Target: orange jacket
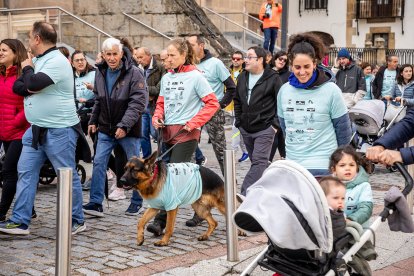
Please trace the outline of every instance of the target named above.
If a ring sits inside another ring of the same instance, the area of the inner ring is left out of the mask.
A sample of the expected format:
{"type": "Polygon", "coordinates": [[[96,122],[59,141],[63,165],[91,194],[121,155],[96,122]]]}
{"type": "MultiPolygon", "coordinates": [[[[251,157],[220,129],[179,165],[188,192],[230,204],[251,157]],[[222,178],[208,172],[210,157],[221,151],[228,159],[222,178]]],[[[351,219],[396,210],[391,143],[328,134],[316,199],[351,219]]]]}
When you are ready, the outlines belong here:
{"type": "Polygon", "coordinates": [[[268,3],[267,1],[262,4],[259,14],[259,18],[263,21],[263,27],[264,29],[274,27],[280,28],[280,22],[282,11],[282,6],[279,2],[279,4],[272,4],[272,14],[271,18],[264,18],[266,10],[266,5],[267,7],[268,3]],[[278,5],[277,7],[275,6],[278,5]]]}

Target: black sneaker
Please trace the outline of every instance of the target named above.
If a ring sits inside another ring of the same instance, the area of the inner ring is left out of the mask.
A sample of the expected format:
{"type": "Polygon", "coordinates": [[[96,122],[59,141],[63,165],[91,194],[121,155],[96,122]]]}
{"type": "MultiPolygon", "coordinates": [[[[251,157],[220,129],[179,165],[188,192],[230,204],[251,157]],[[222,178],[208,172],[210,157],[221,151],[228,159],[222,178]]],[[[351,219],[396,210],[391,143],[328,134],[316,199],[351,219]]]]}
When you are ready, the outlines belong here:
{"type": "Polygon", "coordinates": [[[8,220],[0,224],[0,232],[1,232],[13,235],[26,235],[30,234],[29,228],[28,225],[24,224],[16,223],[10,220],[8,220]]]}
{"type": "Polygon", "coordinates": [[[71,233],[72,231],[72,235],[74,235],[78,233],[82,232],[86,230],[86,224],[84,222],[80,224],[76,222],[74,224],[73,222],[71,233]]]}
{"type": "Polygon", "coordinates": [[[134,215],[138,215],[142,210],[142,205],[134,204],[136,203],[131,203],[128,208],[125,212],[125,215],[129,215],[133,216],[134,215]]]}
{"type": "Polygon", "coordinates": [[[89,204],[83,205],[83,210],[85,214],[91,215],[97,217],[104,217],[103,209],[102,205],[90,202],[89,204]]]}
{"type": "Polygon", "coordinates": [[[156,236],[158,236],[162,235],[164,227],[162,227],[160,223],[158,221],[154,221],[153,223],[148,225],[146,230],[152,233],[156,236]]]}
{"type": "Polygon", "coordinates": [[[200,217],[195,213],[192,219],[186,221],[186,226],[191,227],[195,227],[199,225],[203,221],[205,220],[200,217]]]}

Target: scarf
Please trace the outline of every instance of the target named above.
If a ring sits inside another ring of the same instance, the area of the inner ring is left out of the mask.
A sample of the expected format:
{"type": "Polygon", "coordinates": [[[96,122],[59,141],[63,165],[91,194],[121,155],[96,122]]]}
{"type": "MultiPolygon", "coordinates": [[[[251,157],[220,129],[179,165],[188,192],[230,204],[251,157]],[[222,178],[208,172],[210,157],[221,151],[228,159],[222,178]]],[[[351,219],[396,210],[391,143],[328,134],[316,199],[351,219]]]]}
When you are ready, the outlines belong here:
{"type": "Polygon", "coordinates": [[[305,83],[301,83],[294,74],[295,73],[291,73],[288,79],[289,80],[289,84],[295,87],[295,88],[306,89],[312,85],[316,80],[318,76],[317,70],[314,70],[314,71],[311,78],[305,83]]]}

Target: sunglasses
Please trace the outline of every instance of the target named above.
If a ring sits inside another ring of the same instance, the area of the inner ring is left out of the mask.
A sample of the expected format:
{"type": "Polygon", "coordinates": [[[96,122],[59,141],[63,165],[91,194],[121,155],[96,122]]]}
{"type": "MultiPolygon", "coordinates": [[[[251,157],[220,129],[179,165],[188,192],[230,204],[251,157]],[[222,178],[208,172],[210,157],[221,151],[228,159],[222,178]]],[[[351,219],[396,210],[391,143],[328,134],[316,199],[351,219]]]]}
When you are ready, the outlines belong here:
{"type": "Polygon", "coordinates": [[[286,62],[288,60],[285,58],[279,57],[278,60],[282,62],[286,62]]]}
{"type": "Polygon", "coordinates": [[[241,59],[242,58],[237,58],[233,57],[232,60],[236,61],[240,61],[241,59]]]}

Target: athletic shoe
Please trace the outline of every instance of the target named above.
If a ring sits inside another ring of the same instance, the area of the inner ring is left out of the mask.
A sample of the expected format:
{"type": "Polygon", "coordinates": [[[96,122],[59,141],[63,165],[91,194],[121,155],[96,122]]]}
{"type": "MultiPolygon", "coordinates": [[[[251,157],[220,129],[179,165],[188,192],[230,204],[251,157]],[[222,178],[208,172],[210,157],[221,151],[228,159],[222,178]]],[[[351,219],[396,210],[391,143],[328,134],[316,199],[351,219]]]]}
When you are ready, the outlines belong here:
{"type": "Polygon", "coordinates": [[[32,214],[31,218],[33,219],[37,218],[37,214],[34,208],[32,211],[32,214]]]}
{"type": "Polygon", "coordinates": [[[86,230],[86,224],[84,222],[80,224],[79,225],[76,221],[72,226],[72,235],[74,235],[78,233],[82,232],[86,230]]]}
{"type": "Polygon", "coordinates": [[[142,205],[134,204],[136,203],[131,203],[125,213],[125,215],[129,215],[133,216],[134,215],[138,215],[142,210],[142,205]]]}
{"type": "Polygon", "coordinates": [[[146,230],[152,233],[156,236],[158,236],[162,235],[164,229],[158,221],[154,221],[154,222],[148,225],[146,230]]]}
{"type": "Polygon", "coordinates": [[[108,199],[112,201],[116,201],[124,199],[126,199],[126,196],[124,190],[121,188],[117,188],[112,191],[112,192],[108,197],[108,199]]]}
{"type": "Polygon", "coordinates": [[[102,205],[90,202],[89,204],[83,205],[83,210],[85,214],[91,215],[97,217],[104,217],[103,209],[102,205]]]}
{"type": "Polygon", "coordinates": [[[238,162],[243,162],[248,160],[249,158],[249,157],[248,153],[243,153],[240,159],[238,159],[238,162]]]}
{"type": "Polygon", "coordinates": [[[195,227],[202,223],[204,220],[195,213],[194,214],[193,218],[186,221],[186,226],[191,227],[195,227]]]}
{"type": "Polygon", "coordinates": [[[14,235],[26,235],[30,234],[30,232],[28,226],[29,225],[16,223],[10,220],[8,220],[0,224],[0,232],[1,232],[14,235]]]}

